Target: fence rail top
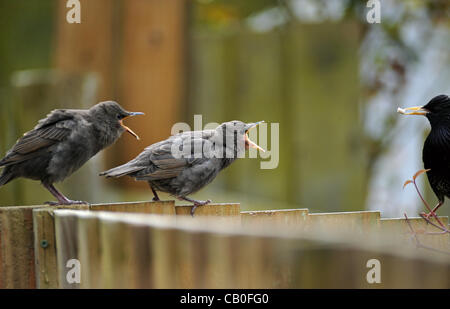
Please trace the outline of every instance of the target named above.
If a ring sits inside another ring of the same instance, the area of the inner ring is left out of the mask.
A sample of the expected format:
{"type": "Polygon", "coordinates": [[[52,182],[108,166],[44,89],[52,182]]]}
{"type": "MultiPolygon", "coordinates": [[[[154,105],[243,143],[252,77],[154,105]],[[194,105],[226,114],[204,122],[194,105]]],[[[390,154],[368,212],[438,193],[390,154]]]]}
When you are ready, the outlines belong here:
{"type": "Polygon", "coordinates": [[[158,229],[175,230],[188,233],[205,233],[232,236],[271,238],[276,238],[293,241],[292,245],[298,249],[308,247],[353,248],[376,252],[380,252],[406,258],[430,259],[450,265],[448,256],[441,254],[437,255],[432,252],[420,251],[392,236],[381,231],[363,235],[358,235],[337,229],[324,230],[322,224],[316,227],[312,225],[307,230],[287,227],[282,224],[243,225],[232,218],[220,217],[202,217],[172,216],[153,214],[146,214],[111,212],[82,210],[72,210],[63,209],[54,211],[55,219],[66,217],[97,219],[105,223],[119,223],[152,227],[158,229]]]}

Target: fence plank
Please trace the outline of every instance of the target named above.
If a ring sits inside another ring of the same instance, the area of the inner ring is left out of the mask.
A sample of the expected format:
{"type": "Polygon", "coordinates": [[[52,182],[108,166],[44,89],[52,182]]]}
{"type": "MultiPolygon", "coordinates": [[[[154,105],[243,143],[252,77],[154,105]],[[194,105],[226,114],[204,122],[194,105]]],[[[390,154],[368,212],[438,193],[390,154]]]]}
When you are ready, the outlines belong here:
{"type": "MultiPolygon", "coordinates": [[[[201,232],[197,232],[195,233],[179,233],[176,239],[179,257],[184,257],[178,261],[177,265],[179,273],[179,277],[176,283],[177,288],[186,289],[191,289],[197,287],[207,287],[205,283],[209,275],[205,267],[207,259],[207,247],[205,247],[207,235],[201,232]]],[[[154,248],[156,251],[158,248],[154,248]]]]}
{"type": "Polygon", "coordinates": [[[324,213],[310,213],[307,218],[307,228],[314,227],[318,229],[322,227],[326,230],[334,231],[335,230],[343,230],[351,232],[356,232],[365,234],[378,229],[380,218],[380,211],[360,211],[358,212],[346,212],[324,213]]]}
{"type": "Polygon", "coordinates": [[[95,204],[91,205],[90,210],[97,211],[125,212],[130,213],[139,213],[156,214],[160,214],[175,215],[175,210],[174,201],[164,201],[152,202],[146,201],[148,202],[131,202],[117,203],[99,204],[95,204]]]}
{"type": "MultiPolygon", "coordinates": [[[[238,203],[229,204],[225,203],[216,203],[197,207],[195,211],[195,216],[212,216],[233,217],[240,218],[240,204],[238,203]]],[[[191,210],[193,206],[191,205],[177,205],[175,208],[177,215],[190,215],[191,210]]]]}
{"type": "Polygon", "coordinates": [[[36,288],[58,288],[58,278],[56,266],[57,265],[56,256],[56,245],[54,231],[54,221],[51,212],[47,210],[34,209],[33,214],[34,242],[36,281],[36,288]]]}
{"type": "MultiPolygon", "coordinates": [[[[152,0],[143,1],[137,0],[122,1],[122,47],[121,56],[119,60],[120,66],[119,89],[122,105],[129,110],[145,112],[151,120],[145,117],[137,117],[133,120],[133,124],[136,128],[140,128],[142,143],[136,143],[130,139],[122,139],[118,141],[120,161],[127,161],[131,159],[130,154],[139,153],[142,149],[142,145],[149,145],[168,137],[172,124],[180,120],[182,103],[184,99],[185,42],[184,37],[186,29],[185,24],[188,1],[168,0],[164,1],[152,0]]],[[[127,177],[121,180],[131,186],[147,187],[145,183],[135,182],[127,177]]]]}
{"type": "Polygon", "coordinates": [[[150,288],[154,287],[153,278],[149,274],[154,261],[152,260],[150,244],[150,238],[149,227],[144,225],[127,225],[127,232],[128,238],[124,248],[127,253],[128,258],[127,262],[128,266],[127,270],[129,279],[126,288],[150,288]]]}
{"type": "Polygon", "coordinates": [[[100,239],[99,218],[95,216],[83,216],[78,218],[78,238],[79,258],[81,266],[81,277],[80,288],[86,288],[90,289],[102,287],[101,276],[102,278],[101,259],[102,249],[101,251],[100,239]]]}
{"type": "Polygon", "coordinates": [[[173,268],[176,247],[175,236],[175,231],[172,229],[164,229],[152,228],[150,231],[150,245],[152,248],[152,258],[155,261],[150,270],[150,276],[153,276],[154,280],[154,287],[158,289],[162,289],[174,287],[175,280],[173,268]]]}
{"type": "MultiPolygon", "coordinates": [[[[100,287],[105,288],[148,288],[153,286],[153,277],[149,276],[152,265],[152,259],[149,239],[150,239],[149,227],[138,222],[135,224],[126,224],[119,220],[108,220],[109,212],[108,216],[102,215],[99,226],[100,231],[99,248],[93,250],[101,252],[100,265],[101,270],[100,287]]],[[[86,263],[91,263],[87,259],[86,263]]]]}
{"type": "Polygon", "coordinates": [[[104,288],[125,288],[127,283],[126,276],[120,276],[120,274],[126,274],[127,272],[126,266],[127,266],[125,246],[127,239],[127,237],[124,224],[120,222],[116,222],[108,220],[101,220],[99,226],[100,230],[101,256],[101,262],[100,267],[102,274],[101,286],[104,288]]]}
{"type": "Polygon", "coordinates": [[[57,259],[58,283],[60,288],[71,289],[76,289],[80,287],[80,282],[73,282],[68,280],[68,273],[71,269],[66,264],[71,260],[79,260],[78,251],[78,217],[75,211],[67,211],[56,215],[57,211],[55,213],[55,235],[57,251],[57,259]]]}
{"type": "Polygon", "coordinates": [[[303,224],[307,219],[308,209],[286,209],[282,210],[274,210],[252,211],[245,211],[241,212],[242,220],[242,224],[270,224],[274,223],[279,224],[283,224],[287,226],[297,226],[303,224]]]}
{"type": "Polygon", "coordinates": [[[33,229],[32,210],[35,206],[25,206],[21,207],[0,207],[0,288],[9,288],[20,289],[35,288],[34,248],[33,229]]]}

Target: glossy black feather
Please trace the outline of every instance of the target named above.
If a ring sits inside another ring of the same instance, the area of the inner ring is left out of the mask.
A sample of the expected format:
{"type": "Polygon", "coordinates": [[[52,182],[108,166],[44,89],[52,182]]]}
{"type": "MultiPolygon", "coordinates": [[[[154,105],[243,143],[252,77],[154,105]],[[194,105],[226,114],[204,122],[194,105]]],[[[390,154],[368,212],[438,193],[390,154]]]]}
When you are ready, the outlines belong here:
{"type": "Polygon", "coordinates": [[[425,141],[423,149],[423,161],[425,169],[431,169],[427,173],[428,180],[439,201],[443,202],[446,197],[450,197],[450,98],[446,95],[439,95],[430,100],[423,108],[429,112],[426,114],[431,126],[431,130],[425,141]]]}

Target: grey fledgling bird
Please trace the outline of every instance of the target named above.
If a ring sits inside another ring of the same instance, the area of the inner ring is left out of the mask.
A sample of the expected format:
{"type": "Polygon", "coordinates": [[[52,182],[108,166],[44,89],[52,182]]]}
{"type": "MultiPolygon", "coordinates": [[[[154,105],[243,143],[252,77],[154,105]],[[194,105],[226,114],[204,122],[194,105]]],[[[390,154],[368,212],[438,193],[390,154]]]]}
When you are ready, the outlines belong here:
{"type": "Polygon", "coordinates": [[[126,111],[117,103],[113,101],[100,102],[88,110],[76,110],[62,109],[54,110],[44,119],[40,120],[34,129],[24,134],[0,161],[0,166],[4,166],[0,179],[0,187],[16,178],[22,177],[41,181],[42,185],[49,190],[51,194],[55,196],[58,202],[47,202],[51,204],[80,204],[85,202],[69,200],[52,185],[63,180],[77,170],[93,156],[106,147],[116,142],[123,132],[127,131],[138,139],[136,134],[122,123],[123,119],[130,116],[140,115],[144,113],[126,111]]]}
{"type": "Polygon", "coordinates": [[[222,124],[214,130],[192,131],[185,132],[174,135],[163,141],[150,145],[134,159],[125,164],[101,173],[100,176],[113,177],[121,177],[127,175],[139,180],[148,182],[153,193],[155,202],[159,200],[156,191],[166,192],[181,200],[192,202],[194,206],[191,211],[192,216],[197,206],[205,205],[211,202],[210,200],[200,201],[189,198],[189,195],[199,190],[212,181],[220,171],[227,167],[239,157],[244,157],[246,149],[250,147],[265,151],[247,137],[248,131],[262,122],[252,123],[247,124],[240,121],[231,121],[222,124]]]}

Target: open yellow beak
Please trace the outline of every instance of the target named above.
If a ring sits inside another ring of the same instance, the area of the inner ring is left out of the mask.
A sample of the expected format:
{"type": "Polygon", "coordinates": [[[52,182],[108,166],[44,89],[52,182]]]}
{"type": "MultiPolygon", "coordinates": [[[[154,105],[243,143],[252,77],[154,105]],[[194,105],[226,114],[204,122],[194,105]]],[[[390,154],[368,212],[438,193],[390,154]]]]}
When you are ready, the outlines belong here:
{"type": "Polygon", "coordinates": [[[132,130],[128,127],[123,124],[122,120],[120,120],[120,125],[128,132],[132,135],[138,140],[140,140],[140,137],[132,130]]]}
{"type": "MultiPolygon", "coordinates": [[[[120,125],[128,132],[132,135],[138,140],[140,140],[139,136],[133,131],[128,127],[123,124],[123,119],[119,121],[120,125]]],[[[128,114],[125,118],[138,115],[144,115],[144,113],[140,112],[127,112],[128,114]]]]}
{"type": "Polygon", "coordinates": [[[404,115],[426,115],[429,111],[423,108],[423,106],[419,106],[415,107],[411,107],[403,109],[404,108],[399,108],[398,107],[397,112],[404,115]],[[413,112],[408,112],[411,111],[413,112]]]}
{"type": "Polygon", "coordinates": [[[265,150],[261,147],[249,139],[248,134],[249,131],[254,128],[261,123],[265,122],[263,121],[261,121],[256,123],[250,124],[250,126],[246,132],[245,133],[245,145],[248,147],[254,148],[259,150],[263,152],[265,152],[265,150]]]}

